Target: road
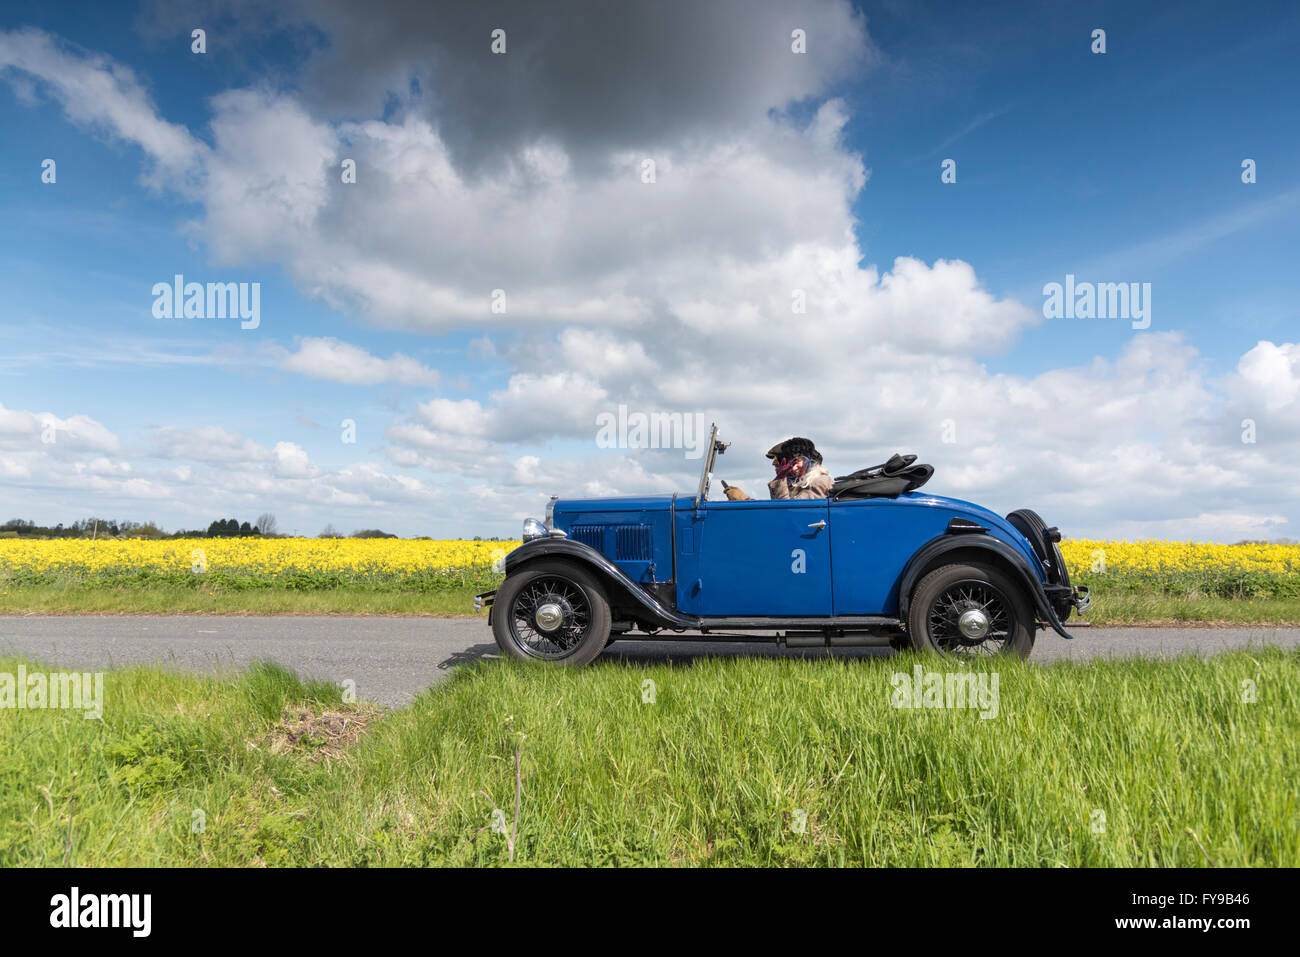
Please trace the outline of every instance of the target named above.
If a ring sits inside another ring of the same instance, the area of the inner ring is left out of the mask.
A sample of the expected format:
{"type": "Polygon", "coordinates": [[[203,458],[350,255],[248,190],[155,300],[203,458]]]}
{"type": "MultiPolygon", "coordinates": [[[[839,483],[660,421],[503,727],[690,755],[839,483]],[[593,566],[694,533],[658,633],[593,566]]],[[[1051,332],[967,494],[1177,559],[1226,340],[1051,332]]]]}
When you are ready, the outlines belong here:
{"type": "MultiPolygon", "coordinates": [[[[400,617],[0,616],[0,654],[18,654],[59,668],[89,670],[134,663],[155,663],[208,672],[243,666],[260,659],[271,659],[306,676],[338,681],[353,680],[359,696],[392,707],[404,706],[420,691],[445,678],[456,664],[499,654],[485,620],[400,617]]],[[[1040,631],[1031,661],[1046,663],[1058,660],[1132,655],[1171,656],[1189,652],[1204,655],[1263,643],[1293,648],[1300,644],[1300,628],[1258,627],[1238,628],[1081,628],[1074,642],[1040,631]]],[[[769,643],[622,641],[606,650],[608,657],[637,662],[687,661],[700,656],[811,656],[868,657],[892,654],[888,648],[856,648],[836,650],[786,650],[769,643]]]]}

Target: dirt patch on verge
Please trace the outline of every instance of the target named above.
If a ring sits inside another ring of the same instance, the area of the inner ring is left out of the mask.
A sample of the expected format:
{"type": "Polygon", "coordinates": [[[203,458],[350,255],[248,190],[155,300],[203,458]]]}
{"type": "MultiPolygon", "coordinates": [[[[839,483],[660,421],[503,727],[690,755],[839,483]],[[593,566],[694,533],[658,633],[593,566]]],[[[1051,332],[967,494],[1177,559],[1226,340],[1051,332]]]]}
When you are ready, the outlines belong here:
{"type": "Polygon", "coordinates": [[[355,743],[373,722],[382,716],[382,710],[377,708],[358,708],[354,710],[313,712],[306,707],[286,707],[280,719],[263,740],[263,745],[273,754],[291,752],[303,755],[311,762],[336,760],[344,756],[348,747],[355,743]]]}

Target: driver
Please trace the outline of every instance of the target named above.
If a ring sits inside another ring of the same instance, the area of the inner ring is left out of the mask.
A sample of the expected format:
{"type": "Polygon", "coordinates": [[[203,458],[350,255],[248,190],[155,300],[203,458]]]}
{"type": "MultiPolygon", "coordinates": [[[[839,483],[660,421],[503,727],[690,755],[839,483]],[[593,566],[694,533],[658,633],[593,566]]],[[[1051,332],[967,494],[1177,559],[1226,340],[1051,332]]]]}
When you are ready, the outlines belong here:
{"type": "Polygon", "coordinates": [[[800,437],[794,437],[772,447],[765,455],[773,461],[777,476],[768,483],[771,499],[792,499],[827,498],[835,481],[822,464],[822,457],[811,440],[800,437]]]}
{"type": "MultiPolygon", "coordinates": [[[[824,498],[829,496],[834,480],[822,464],[822,457],[811,440],[800,437],[793,437],[772,447],[765,455],[772,460],[777,476],[768,483],[771,499],[801,499],[824,498]]],[[[725,493],[728,499],[742,500],[750,497],[734,486],[727,487],[724,482],[725,493]]]]}

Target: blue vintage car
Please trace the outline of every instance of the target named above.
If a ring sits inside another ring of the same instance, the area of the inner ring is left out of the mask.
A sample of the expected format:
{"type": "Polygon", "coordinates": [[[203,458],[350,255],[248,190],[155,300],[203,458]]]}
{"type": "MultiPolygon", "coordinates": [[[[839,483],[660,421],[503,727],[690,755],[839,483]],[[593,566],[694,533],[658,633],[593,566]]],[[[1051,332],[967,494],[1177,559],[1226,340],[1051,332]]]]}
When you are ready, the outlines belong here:
{"type": "Polygon", "coordinates": [[[722,640],[773,640],[789,646],[905,645],[952,655],[1007,653],[1028,657],[1038,629],[1048,627],[1068,639],[1063,622],[1090,605],[1086,587],[1072,587],[1058,545],[1060,533],[1028,509],[1002,516],[965,501],[917,492],[934,471],[908,455],[837,480],[828,499],[709,501],[716,458],[726,449],[713,427],[698,488],[694,494],[572,500],[552,497],[545,520],[525,520],[522,545],[505,556],[505,580],[497,590],[475,597],[476,608],[487,607],[496,642],[511,657],[576,665],[588,663],[620,636],[722,640]]]}

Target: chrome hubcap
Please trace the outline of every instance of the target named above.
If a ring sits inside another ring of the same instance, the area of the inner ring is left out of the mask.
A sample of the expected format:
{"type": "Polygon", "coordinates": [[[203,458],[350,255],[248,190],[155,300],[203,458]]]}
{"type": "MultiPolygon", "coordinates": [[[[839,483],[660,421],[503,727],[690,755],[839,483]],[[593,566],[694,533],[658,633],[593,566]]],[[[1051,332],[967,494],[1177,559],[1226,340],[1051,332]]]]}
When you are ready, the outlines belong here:
{"type": "Polygon", "coordinates": [[[963,636],[969,639],[983,639],[989,631],[989,620],[986,614],[980,609],[968,609],[960,614],[957,624],[959,630],[963,636]]]}
{"type": "Polygon", "coordinates": [[[549,633],[557,629],[563,621],[563,610],[557,602],[545,602],[537,608],[534,618],[536,625],[541,631],[549,633]]]}

